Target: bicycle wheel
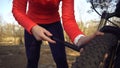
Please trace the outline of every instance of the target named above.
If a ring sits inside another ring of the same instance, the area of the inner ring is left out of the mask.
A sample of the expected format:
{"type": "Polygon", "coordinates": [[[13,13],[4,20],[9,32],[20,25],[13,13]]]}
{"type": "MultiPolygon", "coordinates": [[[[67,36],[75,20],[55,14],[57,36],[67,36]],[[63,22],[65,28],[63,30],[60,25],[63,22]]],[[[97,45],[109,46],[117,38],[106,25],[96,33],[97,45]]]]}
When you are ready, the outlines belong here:
{"type": "Polygon", "coordinates": [[[98,36],[96,37],[88,44],[87,45],[84,49],[84,50],[81,55],[77,57],[75,62],[72,64],[72,68],[104,68],[104,62],[106,61],[105,58],[105,54],[107,54],[109,56],[111,52],[111,50],[114,44],[115,45],[116,45],[118,41],[116,36],[112,34],[108,33],[106,33],[102,36],[98,36]]]}

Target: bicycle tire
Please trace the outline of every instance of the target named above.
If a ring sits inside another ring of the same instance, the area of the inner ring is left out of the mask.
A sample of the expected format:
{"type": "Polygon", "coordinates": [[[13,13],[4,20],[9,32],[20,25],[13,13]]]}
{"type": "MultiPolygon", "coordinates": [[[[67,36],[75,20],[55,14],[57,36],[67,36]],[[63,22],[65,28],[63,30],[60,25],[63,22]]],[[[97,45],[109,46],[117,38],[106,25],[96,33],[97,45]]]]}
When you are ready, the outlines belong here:
{"type": "Polygon", "coordinates": [[[110,33],[106,33],[102,36],[97,36],[88,44],[87,45],[84,49],[82,53],[76,58],[75,63],[74,61],[71,68],[104,68],[104,66],[100,66],[100,63],[104,61],[104,56],[107,52],[108,56],[110,56],[108,55],[112,52],[110,52],[112,47],[114,46],[112,45],[116,45],[118,41],[116,36],[110,33]]]}

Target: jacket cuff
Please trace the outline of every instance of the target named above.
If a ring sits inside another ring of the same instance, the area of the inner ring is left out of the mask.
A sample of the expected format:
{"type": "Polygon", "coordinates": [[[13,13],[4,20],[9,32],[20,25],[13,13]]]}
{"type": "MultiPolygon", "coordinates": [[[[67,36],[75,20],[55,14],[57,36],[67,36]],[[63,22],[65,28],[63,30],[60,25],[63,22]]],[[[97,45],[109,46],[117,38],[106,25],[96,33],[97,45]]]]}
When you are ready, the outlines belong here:
{"type": "Polygon", "coordinates": [[[79,39],[84,36],[86,35],[80,34],[79,35],[75,37],[74,42],[74,44],[77,44],[79,39]]]}

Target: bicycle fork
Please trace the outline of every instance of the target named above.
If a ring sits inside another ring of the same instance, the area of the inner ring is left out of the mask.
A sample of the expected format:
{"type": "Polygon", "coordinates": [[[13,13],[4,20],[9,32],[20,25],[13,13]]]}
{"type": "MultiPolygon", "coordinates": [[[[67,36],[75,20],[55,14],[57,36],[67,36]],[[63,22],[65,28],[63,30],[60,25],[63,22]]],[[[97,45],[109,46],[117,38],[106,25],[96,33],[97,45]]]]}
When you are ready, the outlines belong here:
{"type": "Polygon", "coordinates": [[[107,15],[106,11],[104,11],[101,17],[100,24],[98,26],[98,30],[99,30],[104,26],[106,25],[108,17],[107,18],[108,13],[107,15]]]}

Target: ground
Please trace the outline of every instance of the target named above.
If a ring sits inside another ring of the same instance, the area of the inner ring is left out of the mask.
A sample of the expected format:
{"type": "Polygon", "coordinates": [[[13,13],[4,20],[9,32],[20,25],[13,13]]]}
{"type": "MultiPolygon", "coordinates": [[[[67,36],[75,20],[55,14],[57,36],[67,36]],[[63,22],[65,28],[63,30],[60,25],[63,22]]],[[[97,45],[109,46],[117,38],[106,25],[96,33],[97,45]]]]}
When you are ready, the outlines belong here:
{"type": "MultiPolygon", "coordinates": [[[[8,45],[6,46],[0,45],[0,68],[26,68],[26,58],[24,45],[14,45],[12,46],[8,45]]],[[[49,49],[48,45],[42,45],[41,52],[41,57],[39,61],[39,68],[56,68],[55,65],[55,64],[51,55],[50,49],[49,49]]],[[[67,61],[68,59],[69,68],[70,68],[72,64],[75,60],[78,55],[79,57],[79,53],[72,50],[68,48],[66,48],[67,52],[67,61]]]]}

